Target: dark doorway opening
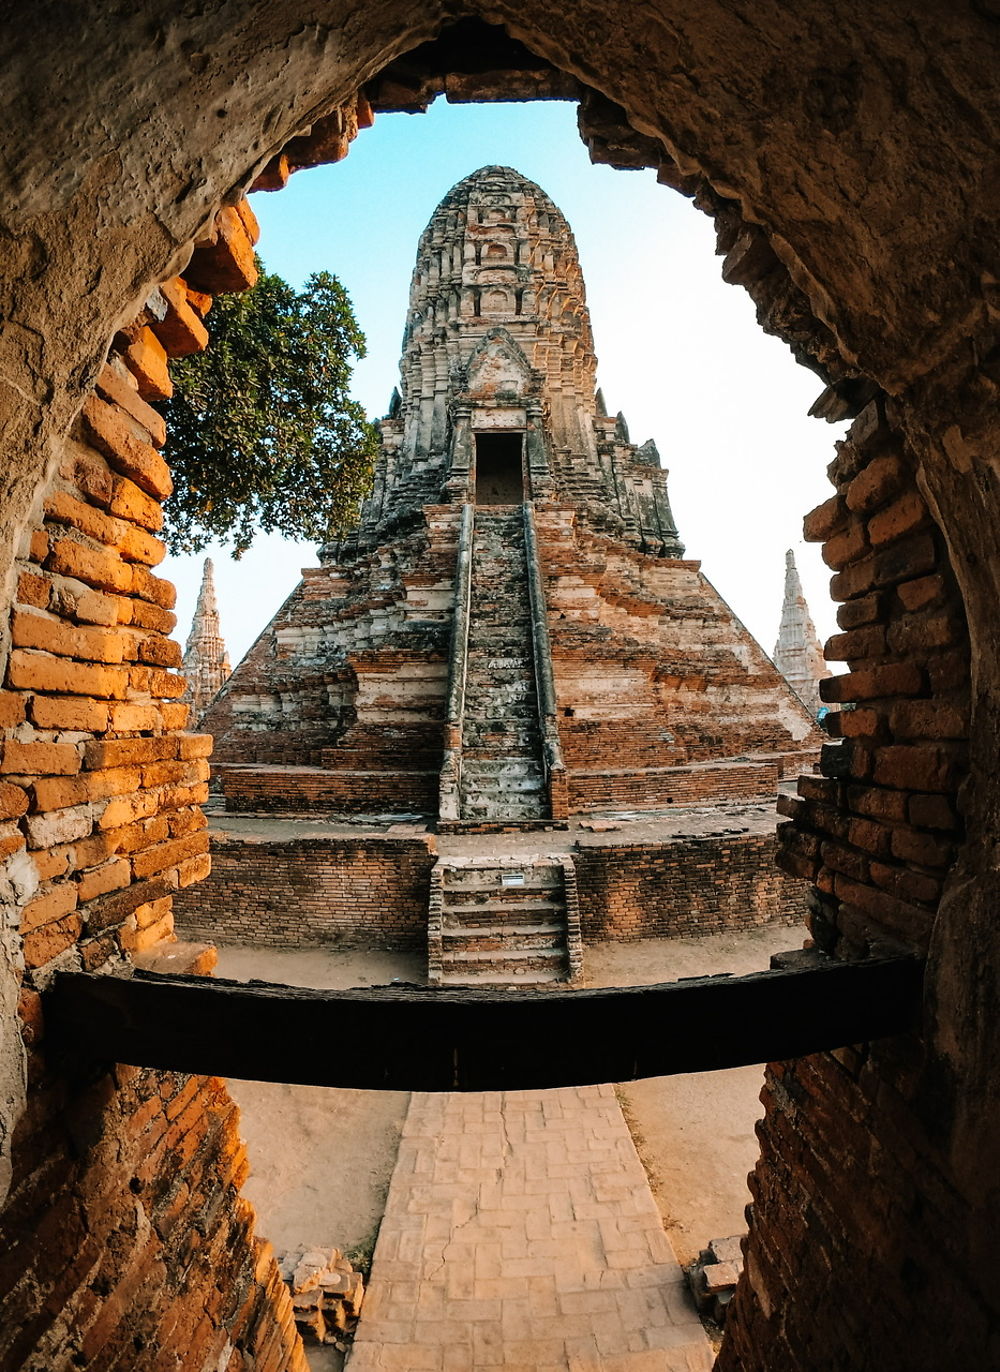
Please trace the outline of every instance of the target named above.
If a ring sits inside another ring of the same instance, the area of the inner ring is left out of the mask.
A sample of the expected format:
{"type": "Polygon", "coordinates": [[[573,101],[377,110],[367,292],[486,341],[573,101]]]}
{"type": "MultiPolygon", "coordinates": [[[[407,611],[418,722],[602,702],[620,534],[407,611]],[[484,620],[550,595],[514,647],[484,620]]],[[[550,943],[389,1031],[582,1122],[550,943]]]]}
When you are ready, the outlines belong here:
{"type": "Polygon", "coordinates": [[[523,503],[525,497],[523,471],[523,434],[519,432],[476,433],[476,481],[475,498],[478,505],[515,505],[523,503]]]}

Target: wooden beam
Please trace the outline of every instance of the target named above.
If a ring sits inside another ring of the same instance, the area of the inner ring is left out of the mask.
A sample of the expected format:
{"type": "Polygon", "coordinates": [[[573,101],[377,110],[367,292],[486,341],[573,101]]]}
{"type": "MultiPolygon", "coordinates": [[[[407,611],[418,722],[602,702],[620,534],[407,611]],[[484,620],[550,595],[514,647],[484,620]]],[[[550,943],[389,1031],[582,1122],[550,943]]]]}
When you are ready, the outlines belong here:
{"type": "Polygon", "coordinates": [[[545,992],[506,992],[410,987],[323,991],[263,983],[137,972],[129,978],[63,971],[45,996],[46,1042],[68,1067],[114,1062],[211,1075],[334,1087],[430,1091],[548,1088],[710,1070],[796,1057],[911,1030],[919,1012],[922,964],[910,956],[849,963],[813,957],[805,965],[737,977],[723,976],[632,988],[545,992]]]}

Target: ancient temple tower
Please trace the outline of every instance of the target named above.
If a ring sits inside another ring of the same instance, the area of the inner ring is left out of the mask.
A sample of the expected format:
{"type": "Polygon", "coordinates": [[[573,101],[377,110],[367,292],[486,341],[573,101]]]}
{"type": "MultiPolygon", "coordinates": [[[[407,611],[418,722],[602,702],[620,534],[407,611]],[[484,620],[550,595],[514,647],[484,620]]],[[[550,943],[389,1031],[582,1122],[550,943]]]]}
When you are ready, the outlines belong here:
{"type": "Polygon", "coordinates": [[[192,705],[192,725],[196,724],[218,692],[231,675],[231,668],[221,631],[214,584],[214,570],[212,560],[205,558],[202,581],[183,659],[182,670],[188,684],[183,699],[192,705]]]}
{"type": "Polygon", "coordinates": [[[216,735],[216,759],[230,807],[425,813],[446,825],[547,823],[577,811],[773,793],[782,771],[813,757],[817,741],[812,721],[779,673],[683,551],[668,500],[666,474],[653,441],[634,445],[622,415],[610,419],[596,385],[596,360],[577,249],[565,218],[540,188],[509,167],[484,167],[456,185],[437,207],[419,242],[404,331],[400,385],[381,424],[381,455],[357,531],[320,549],[321,567],[310,569],[210,708],[203,726],[216,735]]]}
{"type": "Polygon", "coordinates": [[[815,718],[821,706],[819,691],[819,681],[831,676],[804,595],[792,550],[787,550],[784,595],[778,639],[774,651],[773,660],[798,697],[815,718]]]}

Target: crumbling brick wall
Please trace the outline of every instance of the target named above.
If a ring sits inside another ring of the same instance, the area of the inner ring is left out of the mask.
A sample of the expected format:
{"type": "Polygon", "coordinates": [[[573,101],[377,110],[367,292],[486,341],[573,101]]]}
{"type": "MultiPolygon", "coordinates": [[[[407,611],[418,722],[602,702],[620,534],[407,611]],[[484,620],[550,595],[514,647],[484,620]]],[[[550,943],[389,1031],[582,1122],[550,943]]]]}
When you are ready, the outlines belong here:
{"type": "Polygon", "coordinates": [[[208,879],[175,895],[174,907],[178,930],[186,936],[226,944],[246,944],[280,948],[315,945],[421,951],[425,946],[430,873],[437,856],[424,838],[356,838],[257,840],[220,836],[213,839],[213,871],[208,879]]]}
{"type": "MultiPolygon", "coordinates": [[[[816,944],[840,957],[902,948],[926,955],[934,916],[962,829],[956,795],[967,766],[969,648],[963,611],[944,541],[917,486],[913,459],[879,401],[860,415],[830,470],[837,493],[805,520],[806,537],[823,542],[842,631],[827,646],[827,656],[848,661],[849,673],[821,683],[823,697],[846,707],[828,721],[842,741],[825,747],[819,777],[801,777],[798,797],[779,802],[791,820],[780,828],[780,861],[785,870],[812,883],[809,922],[816,944]]],[[[968,1285],[969,1255],[954,1244],[971,1229],[970,1199],[953,1184],[947,1141],[952,1108],[947,1081],[930,1071],[918,1040],[904,1036],[770,1067],[765,1085],[761,1159],[750,1180],[754,1203],[745,1274],[729,1313],[719,1372],[749,1367],[812,1372],[819,1366],[870,1368],[871,1330],[878,1329],[878,1347],[894,1349],[891,1368],[939,1369],[942,1346],[980,1350],[988,1363],[987,1313],[968,1285]],[[932,1310],[940,1341],[930,1348],[922,1322],[913,1318],[913,1301],[932,1310]],[[836,1319],[837,1362],[828,1360],[828,1318],[836,1319]],[[822,1312],[803,1295],[822,1290],[822,1312]]]]}
{"type": "MultiPolygon", "coordinates": [[[[163,420],[149,403],[170,393],[167,358],[204,347],[208,288],[244,288],[254,280],[253,217],[246,204],[220,213],[183,279],[163,282],[132,327],[121,332],[69,438],[35,519],[21,541],[0,704],[0,883],[20,936],[22,1037],[29,1046],[25,1072],[26,1103],[11,1143],[12,1187],[0,1220],[0,1369],[72,1367],[101,1372],[180,1365],[277,1372],[305,1367],[288,1297],[268,1245],[255,1237],[253,1211],[238,1191],[247,1171],[235,1106],[218,1080],[127,1067],[74,1069],[47,1058],[41,994],[57,969],[124,970],[128,962],[174,948],[172,897],[210,870],[204,818],[211,739],[186,733],[179,646],[172,640],[174,590],[151,570],[163,557],[161,501],[170,493],[163,420]]],[[[194,950],[186,962],[196,970],[212,963],[194,950]]]]}
{"type": "Polygon", "coordinates": [[[767,923],[801,924],[805,911],[805,884],[789,878],[774,868],[775,844],[773,834],[726,837],[679,838],[657,843],[583,846],[575,854],[582,934],[586,942],[611,939],[621,941],[653,937],[675,937],[754,928],[767,923]]]}

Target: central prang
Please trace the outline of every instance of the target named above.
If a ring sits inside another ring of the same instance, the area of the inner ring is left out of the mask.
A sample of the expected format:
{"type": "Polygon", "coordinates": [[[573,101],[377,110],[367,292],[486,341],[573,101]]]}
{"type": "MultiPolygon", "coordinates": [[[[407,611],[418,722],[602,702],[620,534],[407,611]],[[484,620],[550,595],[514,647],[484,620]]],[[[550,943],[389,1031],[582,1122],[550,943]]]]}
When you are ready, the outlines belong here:
{"type": "MultiPolygon", "coordinates": [[[[373,487],[355,531],[328,545],[218,695],[201,723],[216,738],[215,763],[229,811],[308,814],[365,820],[375,834],[402,817],[415,833],[442,835],[437,863],[426,851],[426,923],[432,979],[464,976],[456,957],[505,982],[566,977],[580,970],[580,929],[608,930],[622,919],[633,937],[669,924],[667,886],[652,910],[633,881],[624,898],[607,872],[577,889],[574,838],[549,839],[546,853],[525,852],[526,831],[596,827],[611,834],[639,814],[646,825],[692,804],[771,801],[783,776],[812,765],[819,742],[813,719],[679,543],[656,446],[631,444],[624,418],[604,412],[577,249],[565,217],[538,187],[510,168],[486,166],[458,183],[437,207],[419,243],[404,334],[400,386],[384,419],[373,487]]],[[[707,905],[722,921],[734,876],[712,870],[707,905]]],[[[391,907],[359,916],[358,936],[379,919],[398,932],[391,907]]],[[[613,842],[588,849],[587,863],[612,862],[613,842]]]]}

